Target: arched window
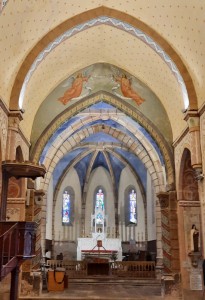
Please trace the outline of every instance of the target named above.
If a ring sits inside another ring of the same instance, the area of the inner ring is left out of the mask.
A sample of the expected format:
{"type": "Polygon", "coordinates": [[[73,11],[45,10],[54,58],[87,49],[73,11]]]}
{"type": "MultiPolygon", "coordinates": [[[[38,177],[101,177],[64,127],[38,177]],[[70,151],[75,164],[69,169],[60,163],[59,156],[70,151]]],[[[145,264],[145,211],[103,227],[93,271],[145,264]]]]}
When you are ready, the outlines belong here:
{"type": "Polygon", "coordinates": [[[103,217],[104,207],[104,194],[102,190],[103,189],[98,189],[100,190],[96,193],[95,210],[97,212],[96,219],[96,224],[101,224],[103,223],[104,215],[103,217]]]}
{"type": "Polygon", "coordinates": [[[135,189],[134,191],[133,189],[129,195],[129,222],[133,224],[137,224],[137,202],[135,189]]]}
{"type": "Polygon", "coordinates": [[[62,222],[65,224],[69,224],[70,222],[71,212],[70,207],[71,209],[70,196],[66,190],[63,194],[63,203],[62,218],[62,222]]]}
{"type": "Polygon", "coordinates": [[[66,188],[63,193],[62,198],[62,223],[65,225],[72,225],[72,224],[74,217],[73,210],[73,206],[74,194],[72,189],[70,188],[66,188]]]}
{"type": "Polygon", "coordinates": [[[127,187],[125,191],[125,204],[124,208],[125,214],[125,224],[126,226],[133,225],[137,225],[137,197],[136,190],[132,187],[127,187]]]}

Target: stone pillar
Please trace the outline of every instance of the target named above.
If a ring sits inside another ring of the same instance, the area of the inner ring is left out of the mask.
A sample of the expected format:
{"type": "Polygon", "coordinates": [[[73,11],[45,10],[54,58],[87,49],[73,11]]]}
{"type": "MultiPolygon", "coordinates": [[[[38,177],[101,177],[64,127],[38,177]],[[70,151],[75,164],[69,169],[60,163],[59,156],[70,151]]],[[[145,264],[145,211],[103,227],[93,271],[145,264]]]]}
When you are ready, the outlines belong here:
{"type": "Polygon", "coordinates": [[[6,159],[9,160],[15,160],[16,158],[16,141],[18,137],[19,131],[19,125],[20,123],[23,119],[22,115],[20,111],[11,111],[9,112],[8,125],[8,129],[7,146],[6,159]]]}
{"type": "Polygon", "coordinates": [[[176,191],[170,191],[168,192],[161,192],[157,194],[160,203],[161,211],[161,216],[162,238],[163,262],[163,273],[162,282],[163,286],[164,294],[173,296],[177,298],[180,294],[179,272],[180,270],[179,249],[178,234],[178,225],[177,210],[177,206],[176,191]]]}
{"type": "Polygon", "coordinates": [[[191,140],[190,144],[191,148],[190,150],[191,154],[191,162],[192,168],[196,170],[197,173],[200,172],[200,171],[202,167],[202,156],[201,152],[200,135],[200,119],[197,111],[187,111],[184,120],[188,122],[187,123],[189,128],[189,135],[191,140]]]}
{"type": "Polygon", "coordinates": [[[30,296],[34,295],[38,296],[41,291],[41,273],[34,270],[40,270],[41,266],[42,251],[41,248],[41,210],[42,198],[45,194],[43,190],[35,190],[35,183],[32,179],[28,179],[27,186],[26,212],[26,221],[32,221],[37,223],[36,232],[35,256],[32,260],[26,260],[22,265],[21,283],[20,294],[22,296],[30,296]]]}
{"type": "Polygon", "coordinates": [[[162,237],[162,241],[163,259],[163,268],[165,273],[171,273],[171,254],[170,229],[169,210],[169,194],[166,192],[161,192],[157,194],[157,198],[158,197],[161,209],[161,217],[162,237]]]}
{"type": "Polygon", "coordinates": [[[163,257],[164,273],[178,273],[180,269],[179,253],[178,230],[177,206],[176,192],[174,191],[167,192],[161,192],[156,195],[159,199],[161,210],[162,241],[163,257]]]}
{"type": "Polygon", "coordinates": [[[202,165],[203,173],[200,181],[199,179],[198,182],[199,200],[201,204],[201,217],[202,227],[201,225],[202,231],[202,241],[201,245],[203,257],[205,257],[205,178],[203,178],[205,174],[205,150],[204,152],[205,146],[205,111],[204,111],[200,119],[200,137],[201,145],[201,149],[203,149],[202,154],[202,165]]]}
{"type": "Polygon", "coordinates": [[[161,210],[159,200],[156,200],[156,243],[157,249],[156,266],[156,275],[157,279],[161,279],[162,275],[163,265],[163,260],[162,243],[162,234],[161,217],[161,210]]]}

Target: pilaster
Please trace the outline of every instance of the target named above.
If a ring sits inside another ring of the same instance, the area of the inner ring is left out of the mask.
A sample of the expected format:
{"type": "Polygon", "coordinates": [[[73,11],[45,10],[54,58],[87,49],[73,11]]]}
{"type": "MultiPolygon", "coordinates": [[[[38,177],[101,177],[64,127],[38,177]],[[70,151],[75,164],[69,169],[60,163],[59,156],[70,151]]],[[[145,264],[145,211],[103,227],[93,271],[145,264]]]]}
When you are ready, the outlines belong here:
{"type": "Polygon", "coordinates": [[[194,169],[195,169],[197,173],[200,173],[202,168],[202,156],[201,152],[200,135],[200,118],[198,112],[193,110],[192,111],[188,110],[185,116],[184,120],[187,121],[188,126],[189,130],[189,134],[191,139],[190,147],[191,145],[190,153],[191,151],[191,164],[193,168],[194,169]]]}
{"type": "Polygon", "coordinates": [[[23,119],[22,113],[19,111],[10,111],[8,117],[8,131],[7,144],[7,148],[6,159],[9,160],[15,160],[16,158],[16,141],[18,137],[19,133],[19,125],[20,123],[23,119]]]}
{"type": "Polygon", "coordinates": [[[178,229],[177,210],[176,191],[170,191],[168,192],[161,192],[157,194],[159,201],[161,209],[161,215],[162,237],[163,260],[164,273],[175,273],[179,272],[179,256],[178,233],[178,229]]]}

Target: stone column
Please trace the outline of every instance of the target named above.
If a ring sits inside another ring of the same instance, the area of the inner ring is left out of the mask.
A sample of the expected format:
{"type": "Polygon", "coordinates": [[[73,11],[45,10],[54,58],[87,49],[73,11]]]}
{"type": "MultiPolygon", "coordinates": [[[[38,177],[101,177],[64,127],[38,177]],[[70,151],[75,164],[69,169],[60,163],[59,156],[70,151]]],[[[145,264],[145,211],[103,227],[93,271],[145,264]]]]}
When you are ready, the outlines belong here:
{"type": "Polygon", "coordinates": [[[180,291],[179,275],[180,267],[179,253],[178,232],[177,207],[176,191],[170,191],[168,192],[161,192],[157,194],[160,203],[161,211],[161,216],[162,238],[163,263],[163,275],[162,279],[163,291],[164,294],[172,296],[178,298],[180,291]]]}
{"type": "MultiPolygon", "coordinates": [[[[161,210],[159,200],[156,200],[156,243],[157,249],[156,266],[156,275],[158,279],[161,279],[163,267],[163,260],[162,243],[162,234],[161,217],[161,210]]],[[[138,235],[138,239],[139,241],[139,237],[138,235]]],[[[138,234],[139,236],[139,233],[138,234]]]]}
{"type": "Polygon", "coordinates": [[[161,211],[161,217],[162,237],[162,242],[163,260],[163,268],[165,273],[170,273],[171,271],[171,256],[170,229],[169,210],[169,194],[166,192],[161,192],[157,194],[157,196],[159,200],[161,211]]]}
{"type": "Polygon", "coordinates": [[[177,210],[176,191],[170,191],[168,192],[161,192],[156,195],[159,199],[161,210],[161,215],[162,237],[163,260],[164,273],[179,273],[179,256],[178,233],[178,229],[177,210]]]}
{"type": "MultiPolygon", "coordinates": [[[[202,180],[198,180],[198,184],[199,198],[201,205],[201,217],[202,227],[201,225],[202,231],[202,244],[201,242],[202,254],[204,258],[205,256],[205,214],[205,178],[203,178],[205,174],[205,151],[202,151],[202,165],[203,173],[201,179],[202,180]]],[[[201,149],[205,150],[205,107],[200,119],[200,131],[201,139],[200,137],[201,145],[201,149]]]]}
{"type": "Polygon", "coordinates": [[[193,169],[195,169],[197,174],[201,172],[202,166],[202,156],[201,152],[200,133],[200,119],[197,111],[190,111],[188,110],[185,116],[184,120],[188,122],[187,123],[189,128],[189,135],[191,140],[190,142],[191,150],[190,148],[191,156],[191,164],[193,169]]]}
{"type": "MultiPolygon", "coordinates": [[[[26,215],[25,217],[26,221],[36,222],[36,227],[35,248],[34,253],[35,251],[35,257],[31,260],[27,260],[22,264],[21,275],[21,282],[20,295],[22,296],[36,294],[34,295],[39,295],[41,291],[41,272],[35,271],[36,270],[40,270],[41,266],[42,251],[41,246],[41,226],[42,218],[41,211],[42,199],[45,194],[43,190],[35,190],[35,183],[32,179],[28,179],[27,184],[27,188],[26,211],[26,215]],[[25,291],[25,285],[29,289],[25,291]]],[[[45,243],[45,237],[44,240],[45,243]]]]}
{"type": "Polygon", "coordinates": [[[9,160],[15,160],[16,158],[16,141],[18,137],[19,131],[19,125],[20,123],[23,119],[23,117],[20,111],[11,111],[9,112],[8,125],[8,131],[7,144],[7,148],[6,159],[9,160]]]}

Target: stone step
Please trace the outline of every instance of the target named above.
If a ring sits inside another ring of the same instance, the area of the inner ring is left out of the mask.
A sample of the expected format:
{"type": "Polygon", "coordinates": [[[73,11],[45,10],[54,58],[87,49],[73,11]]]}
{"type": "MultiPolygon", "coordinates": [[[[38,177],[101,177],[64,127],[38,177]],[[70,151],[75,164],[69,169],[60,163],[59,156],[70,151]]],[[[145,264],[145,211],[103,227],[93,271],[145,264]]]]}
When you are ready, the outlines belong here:
{"type": "Polygon", "coordinates": [[[145,279],[125,278],[121,279],[117,278],[106,277],[98,276],[100,277],[95,276],[97,277],[93,277],[87,278],[89,277],[83,278],[68,278],[69,283],[82,284],[111,284],[118,285],[116,284],[125,285],[144,286],[160,286],[161,288],[161,280],[155,279],[145,279]]]}
{"type": "Polygon", "coordinates": [[[47,299],[52,300],[56,299],[79,300],[141,300],[162,300],[161,291],[161,281],[156,279],[145,279],[123,278],[124,279],[106,277],[100,276],[94,276],[87,278],[76,278],[68,279],[68,286],[62,291],[55,291],[51,292],[44,291],[41,295],[37,296],[29,297],[19,297],[19,300],[23,300],[34,299],[43,300],[47,299]]]}

